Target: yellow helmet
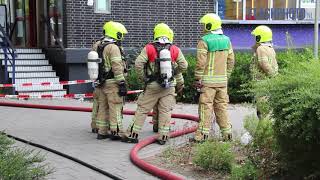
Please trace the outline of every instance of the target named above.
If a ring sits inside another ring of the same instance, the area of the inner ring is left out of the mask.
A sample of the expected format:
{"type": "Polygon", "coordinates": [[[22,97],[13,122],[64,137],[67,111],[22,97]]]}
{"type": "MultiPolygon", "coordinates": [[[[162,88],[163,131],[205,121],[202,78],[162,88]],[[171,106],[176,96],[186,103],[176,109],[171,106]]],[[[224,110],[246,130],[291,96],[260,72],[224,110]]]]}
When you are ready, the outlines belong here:
{"type": "Polygon", "coordinates": [[[103,27],[104,35],[115,39],[118,40],[123,40],[124,35],[128,33],[126,28],[125,27],[125,26],[120,23],[111,21],[110,21],[106,23],[105,23],[103,27]]]}
{"type": "Polygon", "coordinates": [[[167,37],[170,41],[173,40],[173,32],[168,25],[164,23],[159,23],[161,24],[157,24],[154,29],[154,40],[155,40],[160,37],[167,37]]]}
{"type": "Polygon", "coordinates": [[[256,37],[256,42],[265,42],[272,41],[272,31],[269,27],[264,25],[261,25],[257,27],[250,33],[256,37]]]}
{"type": "Polygon", "coordinates": [[[169,41],[173,42],[174,38],[174,33],[172,29],[170,29],[170,35],[169,39],[168,37],[169,41]]]}
{"type": "Polygon", "coordinates": [[[205,15],[200,19],[199,23],[204,24],[206,32],[207,31],[212,31],[223,28],[221,27],[222,23],[221,18],[217,15],[213,13],[209,13],[205,15]]]}

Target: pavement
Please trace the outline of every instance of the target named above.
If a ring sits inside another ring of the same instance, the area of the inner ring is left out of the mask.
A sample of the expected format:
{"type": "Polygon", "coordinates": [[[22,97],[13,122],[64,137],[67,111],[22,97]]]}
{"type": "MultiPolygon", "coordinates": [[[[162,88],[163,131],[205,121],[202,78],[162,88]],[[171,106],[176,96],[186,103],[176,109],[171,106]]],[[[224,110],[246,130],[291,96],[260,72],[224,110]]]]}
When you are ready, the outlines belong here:
{"type": "MultiPolygon", "coordinates": [[[[90,123],[91,119],[91,114],[86,112],[62,111],[33,109],[6,107],[0,107],[0,129],[12,135],[32,141],[62,152],[102,169],[124,179],[141,180],[147,180],[158,179],[141,170],[132,164],[129,158],[129,152],[135,144],[122,143],[118,141],[102,140],[97,140],[95,134],[91,133],[90,123]]],[[[61,180],[78,179],[108,179],[108,178],[81,165],[64,158],[43,150],[39,150],[46,155],[46,163],[49,163],[50,167],[54,168],[54,172],[46,178],[48,179],[57,179],[61,180]]],[[[229,105],[228,109],[230,118],[232,122],[234,134],[239,137],[243,130],[243,120],[246,115],[254,113],[254,109],[247,105],[229,105]]],[[[0,100],[0,102],[13,102],[39,104],[82,107],[91,107],[93,104],[87,101],[71,100],[0,100]]],[[[153,144],[145,148],[139,153],[139,157],[146,158],[154,155],[160,152],[169,146],[174,146],[182,144],[192,135],[188,135],[172,139],[164,146],[153,144]]],[[[173,112],[177,113],[197,115],[197,105],[191,104],[177,104],[173,112]]],[[[152,126],[150,123],[151,118],[147,118],[142,133],[139,135],[140,139],[153,135],[152,126]]],[[[195,125],[196,123],[178,119],[172,119],[177,123],[170,128],[173,130],[195,125]]],[[[136,103],[127,103],[124,109],[131,110],[136,110],[136,103]]],[[[124,125],[126,129],[133,117],[128,116],[124,116],[124,125]]],[[[21,143],[16,143],[15,145],[22,148],[33,149],[37,149],[21,143]]],[[[214,132],[218,132],[218,126],[214,124],[213,128],[214,132]]]]}

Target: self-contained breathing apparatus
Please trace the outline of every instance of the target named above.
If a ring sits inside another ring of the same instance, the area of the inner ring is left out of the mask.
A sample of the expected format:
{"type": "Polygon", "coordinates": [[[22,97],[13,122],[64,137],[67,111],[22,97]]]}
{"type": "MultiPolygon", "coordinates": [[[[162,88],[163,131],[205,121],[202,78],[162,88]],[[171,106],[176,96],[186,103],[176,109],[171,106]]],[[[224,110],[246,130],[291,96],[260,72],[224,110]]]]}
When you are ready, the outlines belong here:
{"type": "Polygon", "coordinates": [[[147,84],[152,82],[155,81],[159,83],[161,87],[166,88],[172,87],[172,82],[174,79],[175,72],[173,63],[176,61],[178,55],[178,51],[176,46],[169,44],[169,43],[164,45],[157,43],[151,43],[147,45],[147,47],[148,61],[145,67],[145,75],[146,79],[145,81],[147,84]],[[150,64],[150,62],[154,62],[155,63],[154,70],[152,70],[152,68],[150,64]],[[150,73],[151,71],[151,74],[148,73],[148,69],[150,73]]]}
{"type": "Polygon", "coordinates": [[[121,46],[121,42],[119,41],[109,41],[101,40],[101,42],[98,46],[97,51],[99,58],[102,60],[100,64],[99,62],[99,71],[97,79],[97,82],[98,86],[103,86],[106,80],[115,78],[114,77],[114,74],[111,66],[110,69],[106,69],[105,63],[106,61],[104,56],[103,53],[104,50],[107,45],[114,44],[118,47],[121,53],[122,59],[124,66],[124,73],[127,73],[127,68],[126,61],[124,57],[124,53],[122,48],[121,46]]]}

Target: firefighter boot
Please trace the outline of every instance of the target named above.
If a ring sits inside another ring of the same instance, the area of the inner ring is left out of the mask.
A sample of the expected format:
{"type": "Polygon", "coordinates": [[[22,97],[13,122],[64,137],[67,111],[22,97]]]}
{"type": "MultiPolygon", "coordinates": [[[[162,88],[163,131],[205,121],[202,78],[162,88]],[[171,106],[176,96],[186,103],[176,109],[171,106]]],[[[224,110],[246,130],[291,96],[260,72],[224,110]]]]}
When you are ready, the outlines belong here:
{"type": "Polygon", "coordinates": [[[189,142],[196,143],[202,143],[206,141],[207,139],[208,141],[209,136],[205,134],[204,135],[203,133],[201,138],[196,137],[196,136],[192,138],[189,139],[189,142]]]}
{"type": "Polygon", "coordinates": [[[157,139],[156,142],[161,145],[164,145],[168,139],[168,136],[164,135],[162,135],[161,139],[157,139]]]}
{"type": "Polygon", "coordinates": [[[224,142],[228,141],[232,141],[232,133],[222,133],[222,139],[224,142]]]}
{"type": "Polygon", "coordinates": [[[92,133],[98,133],[98,128],[92,128],[92,133]]]}
{"type": "Polygon", "coordinates": [[[128,137],[127,135],[123,136],[121,140],[122,142],[133,143],[138,143],[139,142],[138,138],[138,134],[133,132],[131,132],[131,133],[128,137]]]}
{"type": "Polygon", "coordinates": [[[105,135],[99,134],[99,132],[97,135],[97,139],[100,140],[110,138],[110,135],[109,134],[105,135]]]}
{"type": "Polygon", "coordinates": [[[153,121],[153,132],[157,133],[158,131],[158,121],[153,121]]]}
{"type": "Polygon", "coordinates": [[[121,140],[121,135],[120,137],[117,131],[111,131],[110,139],[114,141],[119,140],[121,140]]]}

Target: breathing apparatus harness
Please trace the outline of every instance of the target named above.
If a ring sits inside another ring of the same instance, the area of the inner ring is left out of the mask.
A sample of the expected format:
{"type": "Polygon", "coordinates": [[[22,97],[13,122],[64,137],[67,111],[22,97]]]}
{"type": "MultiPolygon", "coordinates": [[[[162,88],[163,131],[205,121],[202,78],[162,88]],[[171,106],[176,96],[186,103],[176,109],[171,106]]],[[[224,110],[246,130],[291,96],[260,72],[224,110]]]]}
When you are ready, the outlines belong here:
{"type": "Polygon", "coordinates": [[[177,59],[179,52],[178,48],[176,46],[169,43],[163,44],[161,44],[157,42],[155,42],[147,44],[146,48],[148,57],[148,61],[145,67],[145,83],[148,84],[155,81],[159,83],[163,88],[167,88],[171,87],[171,84],[174,79],[175,72],[173,66],[177,59]],[[155,62],[154,71],[151,66],[151,62],[155,62]],[[148,69],[150,73],[152,74],[148,74],[148,69]]]}
{"type": "Polygon", "coordinates": [[[97,80],[99,81],[99,86],[102,86],[105,82],[106,80],[115,78],[114,77],[114,74],[112,70],[112,66],[107,72],[106,69],[105,64],[106,60],[103,54],[105,47],[111,44],[115,44],[119,48],[124,66],[124,73],[127,73],[128,70],[127,69],[126,61],[123,50],[121,46],[121,42],[120,41],[116,41],[112,39],[105,40],[105,38],[103,38],[102,40],[101,38],[101,43],[98,45],[97,52],[99,56],[99,57],[102,61],[103,62],[99,63],[99,72],[97,80]]]}

